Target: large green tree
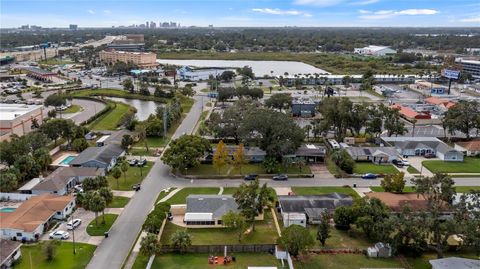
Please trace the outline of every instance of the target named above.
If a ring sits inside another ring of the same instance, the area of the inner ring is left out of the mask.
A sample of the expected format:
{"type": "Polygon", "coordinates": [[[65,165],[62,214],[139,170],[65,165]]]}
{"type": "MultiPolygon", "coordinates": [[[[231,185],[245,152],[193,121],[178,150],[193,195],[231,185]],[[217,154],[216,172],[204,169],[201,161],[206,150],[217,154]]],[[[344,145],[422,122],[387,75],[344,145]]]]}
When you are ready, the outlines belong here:
{"type": "Polygon", "coordinates": [[[158,253],[160,249],[160,247],[159,243],[157,239],[157,235],[152,233],[147,233],[147,235],[142,238],[140,244],[140,253],[148,257],[149,257],[158,253]]]}
{"type": "Polygon", "coordinates": [[[456,104],[445,112],[444,117],[444,121],[446,126],[451,133],[457,131],[459,131],[466,135],[467,139],[469,139],[471,135],[471,131],[476,128],[480,128],[480,103],[474,100],[472,101],[467,101],[461,100],[456,104]]]}
{"type": "Polygon", "coordinates": [[[241,214],[233,211],[229,211],[223,216],[222,217],[222,222],[224,226],[238,233],[238,241],[240,242],[245,231],[246,225],[246,221],[245,217],[241,214]]]}
{"type": "Polygon", "coordinates": [[[284,229],[281,237],[277,239],[277,243],[283,248],[287,250],[289,253],[295,257],[297,257],[299,253],[304,251],[310,246],[314,245],[314,237],[310,234],[309,230],[301,226],[293,224],[284,229]]]}
{"type": "Polygon", "coordinates": [[[178,172],[184,169],[191,168],[196,166],[200,163],[199,159],[204,156],[205,153],[211,150],[209,141],[204,138],[198,136],[192,135],[184,135],[170,142],[170,147],[165,151],[162,157],[162,161],[178,172]]]}
{"type": "Polygon", "coordinates": [[[292,98],[290,94],[284,93],[278,93],[271,95],[271,97],[265,101],[265,106],[278,109],[281,111],[285,109],[287,109],[291,107],[293,98],[292,98]]]}

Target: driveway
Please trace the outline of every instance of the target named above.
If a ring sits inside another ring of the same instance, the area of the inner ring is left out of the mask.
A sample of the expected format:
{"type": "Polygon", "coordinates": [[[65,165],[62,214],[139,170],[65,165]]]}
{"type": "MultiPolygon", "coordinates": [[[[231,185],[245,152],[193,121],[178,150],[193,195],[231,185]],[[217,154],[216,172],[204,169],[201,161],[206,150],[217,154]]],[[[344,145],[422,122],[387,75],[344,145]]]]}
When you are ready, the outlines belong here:
{"type": "Polygon", "coordinates": [[[317,177],[325,179],[328,178],[333,179],[334,177],[328,170],[325,164],[313,164],[309,166],[313,174],[317,177]]]}
{"type": "MultiPolygon", "coordinates": [[[[421,175],[429,177],[433,176],[433,173],[423,166],[422,163],[423,161],[427,160],[426,158],[417,156],[412,156],[414,157],[410,157],[407,159],[411,166],[418,170],[421,174],[421,175]]],[[[438,160],[438,158],[430,159],[428,160],[438,160]]]]}

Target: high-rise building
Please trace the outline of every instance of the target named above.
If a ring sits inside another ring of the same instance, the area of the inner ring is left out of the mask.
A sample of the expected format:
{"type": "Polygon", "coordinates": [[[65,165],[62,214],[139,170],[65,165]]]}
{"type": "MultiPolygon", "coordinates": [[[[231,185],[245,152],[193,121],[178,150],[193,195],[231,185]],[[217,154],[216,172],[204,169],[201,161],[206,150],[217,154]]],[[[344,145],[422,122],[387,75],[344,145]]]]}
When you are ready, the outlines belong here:
{"type": "Polygon", "coordinates": [[[78,29],[78,25],[74,24],[70,24],[69,27],[70,30],[77,30],[78,29]]]}
{"type": "Polygon", "coordinates": [[[146,24],[146,28],[149,28],[149,22],[147,20],[146,24]]]}
{"type": "Polygon", "coordinates": [[[156,28],[156,23],[152,21],[150,23],[150,28],[156,28]]]}

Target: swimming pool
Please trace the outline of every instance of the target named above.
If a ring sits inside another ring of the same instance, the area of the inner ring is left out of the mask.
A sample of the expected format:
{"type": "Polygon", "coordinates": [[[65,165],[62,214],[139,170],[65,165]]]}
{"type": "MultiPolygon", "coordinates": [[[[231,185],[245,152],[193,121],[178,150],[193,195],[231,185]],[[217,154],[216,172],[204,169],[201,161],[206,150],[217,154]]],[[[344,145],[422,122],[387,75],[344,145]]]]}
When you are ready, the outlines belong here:
{"type": "Polygon", "coordinates": [[[1,212],[13,212],[17,209],[16,208],[12,208],[6,207],[5,208],[1,208],[0,211],[1,212]]]}
{"type": "Polygon", "coordinates": [[[69,155],[71,156],[68,156],[59,163],[63,165],[67,165],[76,158],[74,157],[76,156],[69,155]]]}

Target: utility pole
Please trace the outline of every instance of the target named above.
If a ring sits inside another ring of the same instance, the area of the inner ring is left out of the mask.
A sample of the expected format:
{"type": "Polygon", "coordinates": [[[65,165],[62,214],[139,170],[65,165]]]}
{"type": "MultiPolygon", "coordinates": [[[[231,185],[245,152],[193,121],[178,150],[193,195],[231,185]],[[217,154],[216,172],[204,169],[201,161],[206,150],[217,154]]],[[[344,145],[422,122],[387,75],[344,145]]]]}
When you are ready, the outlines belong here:
{"type": "Polygon", "coordinates": [[[74,213],[72,209],[71,219],[72,223],[72,233],[73,249],[73,254],[76,255],[75,240],[75,227],[73,227],[73,222],[74,218],[73,217],[73,213],[74,213]]]}
{"type": "Polygon", "coordinates": [[[163,108],[163,120],[164,134],[164,138],[166,138],[167,134],[168,127],[167,122],[167,115],[168,117],[167,110],[167,105],[164,105],[163,108]]]}

